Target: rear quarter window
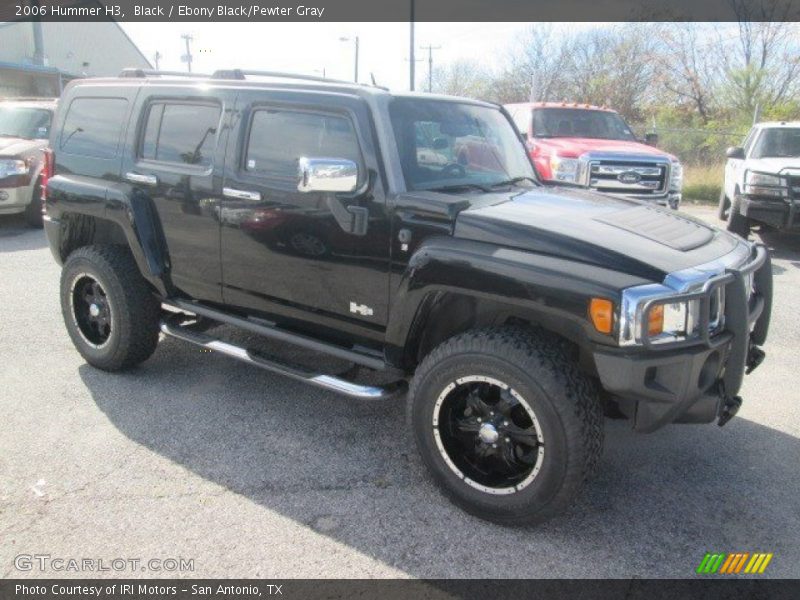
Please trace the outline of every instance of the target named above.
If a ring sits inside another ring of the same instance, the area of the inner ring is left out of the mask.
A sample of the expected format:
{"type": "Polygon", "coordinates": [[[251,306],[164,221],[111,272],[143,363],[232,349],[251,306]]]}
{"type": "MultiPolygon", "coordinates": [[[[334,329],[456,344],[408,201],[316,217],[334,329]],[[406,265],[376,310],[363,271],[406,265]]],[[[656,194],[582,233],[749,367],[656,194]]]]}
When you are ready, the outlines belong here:
{"type": "Polygon", "coordinates": [[[60,151],[65,153],[103,159],[115,158],[119,154],[120,141],[129,102],[123,98],[86,98],[75,98],[69,105],[60,137],[59,146],[60,151]]]}

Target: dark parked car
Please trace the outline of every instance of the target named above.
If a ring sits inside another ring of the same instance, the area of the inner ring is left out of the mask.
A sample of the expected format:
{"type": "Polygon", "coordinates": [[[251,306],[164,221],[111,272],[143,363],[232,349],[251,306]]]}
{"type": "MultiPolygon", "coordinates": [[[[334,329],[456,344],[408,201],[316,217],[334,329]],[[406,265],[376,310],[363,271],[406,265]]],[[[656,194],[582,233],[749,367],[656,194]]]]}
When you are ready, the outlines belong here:
{"type": "Polygon", "coordinates": [[[540,183],[508,114],[502,107],[468,99],[391,93],[383,89],[304,77],[246,73],[236,70],[197,80],[131,70],[119,78],[72,82],[64,92],[51,137],[45,223],[51,250],[62,268],[61,303],[67,329],[78,351],[95,367],[112,372],[136,366],[154,353],[161,333],[348,396],[370,400],[401,397],[408,381],[409,416],[419,450],[438,485],[457,503],[472,513],[502,523],[538,523],[568,506],[595,465],[603,447],[603,407],[629,419],[637,431],[650,432],[670,422],[727,422],[739,408],[742,376],[761,362],[770,316],[772,275],[766,249],[672,211],[638,201],[540,183]],[[363,378],[309,371],[212,335],[214,322],[327,354],[382,373],[386,385],[365,384],[363,378]]]}

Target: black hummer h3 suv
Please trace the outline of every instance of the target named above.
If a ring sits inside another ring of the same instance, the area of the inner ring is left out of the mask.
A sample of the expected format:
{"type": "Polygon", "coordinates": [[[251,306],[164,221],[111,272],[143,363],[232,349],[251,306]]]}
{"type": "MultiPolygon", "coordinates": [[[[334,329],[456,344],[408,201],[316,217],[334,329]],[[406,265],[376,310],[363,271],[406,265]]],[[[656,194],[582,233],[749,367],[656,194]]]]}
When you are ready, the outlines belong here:
{"type": "Polygon", "coordinates": [[[67,86],[54,121],[46,185],[45,225],[52,253],[63,266],[60,291],[65,325],[77,349],[91,365],[110,371],[132,368],[155,352],[160,332],[341,394],[363,399],[400,398],[408,380],[409,418],[420,454],[438,484],[455,502],[472,513],[504,524],[541,522],[569,504],[601,455],[604,408],[627,417],[637,431],[650,432],[670,422],[725,422],[738,410],[743,375],[761,362],[770,316],[772,278],[767,250],[686,216],[635,201],[578,189],[539,184],[520,136],[502,107],[469,99],[390,93],[384,89],[297,76],[233,71],[194,79],[130,70],[118,78],[77,81],[67,86]],[[353,366],[382,371],[386,386],[300,367],[211,335],[218,323],[348,360],[353,366]]]}

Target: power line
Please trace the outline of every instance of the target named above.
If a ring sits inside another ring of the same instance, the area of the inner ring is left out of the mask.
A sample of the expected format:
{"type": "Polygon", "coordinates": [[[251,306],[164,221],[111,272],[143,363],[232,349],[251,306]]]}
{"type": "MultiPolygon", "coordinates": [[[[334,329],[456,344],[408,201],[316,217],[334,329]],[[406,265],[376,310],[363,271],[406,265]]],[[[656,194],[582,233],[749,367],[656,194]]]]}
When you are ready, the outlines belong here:
{"type": "Polygon", "coordinates": [[[441,49],[441,46],[426,45],[428,46],[421,46],[420,49],[428,51],[428,93],[432,92],[432,84],[433,62],[433,51],[441,49]]]}

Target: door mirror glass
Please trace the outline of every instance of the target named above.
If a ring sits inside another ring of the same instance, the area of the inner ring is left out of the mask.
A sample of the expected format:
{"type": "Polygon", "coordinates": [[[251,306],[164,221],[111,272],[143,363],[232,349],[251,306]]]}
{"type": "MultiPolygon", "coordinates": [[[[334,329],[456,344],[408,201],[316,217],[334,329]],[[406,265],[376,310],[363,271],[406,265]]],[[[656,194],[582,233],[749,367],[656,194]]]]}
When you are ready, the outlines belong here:
{"type": "Polygon", "coordinates": [[[354,161],[346,159],[330,158],[315,158],[301,157],[298,161],[298,178],[297,189],[301,192],[355,192],[358,182],[358,166],[354,161]]]}
{"type": "Polygon", "coordinates": [[[745,153],[742,147],[733,146],[728,148],[726,152],[726,157],[733,159],[745,159],[745,153]]]}

